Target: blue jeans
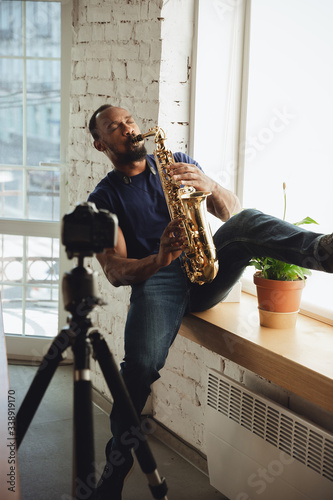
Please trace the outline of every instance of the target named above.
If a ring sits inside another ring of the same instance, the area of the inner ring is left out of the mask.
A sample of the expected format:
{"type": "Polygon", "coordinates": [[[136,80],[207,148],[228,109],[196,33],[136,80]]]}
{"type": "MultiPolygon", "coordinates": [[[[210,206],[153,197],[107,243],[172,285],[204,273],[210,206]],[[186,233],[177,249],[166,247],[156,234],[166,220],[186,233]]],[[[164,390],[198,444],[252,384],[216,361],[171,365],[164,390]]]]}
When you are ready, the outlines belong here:
{"type": "MultiPolygon", "coordinates": [[[[125,330],[125,356],[121,366],[121,371],[137,412],[141,413],[150,392],[150,385],[159,378],[159,372],[164,365],[169,349],[175,338],[179,329],[184,315],[189,312],[206,310],[224,299],[241,276],[250,259],[255,256],[267,256],[312,269],[323,270],[317,251],[321,234],[311,232],[251,209],[242,211],[223,224],[214,236],[219,264],[219,272],[212,283],[203,285],[192,284],[187,277],[179,259],[174,260],[168,267],[163,268],[144,282],[132,286],[132,292],[125,330]]],[[[125,444],[123,437],[128,435],[122,425],[122,420],[115,403],[111,415],[111,431],[115,438],[113,445],[122,449],[125,444]]]]}

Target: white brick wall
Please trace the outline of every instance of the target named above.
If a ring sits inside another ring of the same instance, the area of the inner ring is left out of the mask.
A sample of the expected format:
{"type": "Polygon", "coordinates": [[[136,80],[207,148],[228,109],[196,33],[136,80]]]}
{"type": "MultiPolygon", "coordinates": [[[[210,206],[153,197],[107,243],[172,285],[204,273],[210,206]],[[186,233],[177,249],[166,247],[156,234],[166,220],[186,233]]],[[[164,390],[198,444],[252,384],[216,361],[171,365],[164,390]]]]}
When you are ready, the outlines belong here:
{"type": "MultiPolygon", "coordinates": [[[[102,177],[110,170],[110,165],[103,155],[94,150],[87,127],[91,114],[101,105],[107,102],[127,108],[132,112],[143,132],[157,123],[165,129],[168,139],[168,147],[174,151],[187,151],[189,130],[194,0],[171,0],[163,2],[159,0],[134,0],[127,2],[120,0],[81,0],[76,2],[73,14],[73,33],[70,130],[68,154],[68,198],[71,206],[86,200],[88,194],[102,177]]],[[[185,440],[205,453],[204,416],[206,377],[207,367],[212,367],[263,392],[284,403],[290,398],[285,392],[217,355],[179,336],[172,347],[166,365],[161,373],[162,378],[155,383],[151,400],[156,418],[185,440]]],[[[129,299],[129,288],[113,288],[106,280],[96,260],[90,259],[89,265],[98,272],[98,293],[107,304],[94,310],[92,316],[93,323],[105,337],[117,361],[121,361],[123,354],[123,334],[129,299]]],[[[108,397],[108,390],[98,367],[92,362],[94,385],[108,397]]],[[[302,403],[295,401],[295,406],[300,407],[302,403]]]]}
{"type": "MultiPolygon", "coordinates": [[[[143,130],[158,122],[159,102],[159,82],[161,50],[161,1],[155,0],[133,1],[125,4],[122,0],[82,0],[76,2],[73,14],[73,32],[70,131],[68,154],[68,197],[70,206],[74,207],[78,203],[86,200],[88,194],[102,177],[110,170],[110,165],[103,155],[94,150],[87,127],[91,115],[99,106],[107,102],[128,108],[136,118],[143,130]]],[[[96,260],[91,259],[85,263],[98,271],[98,293],[108,304],[93,311],[91,319],[105,337],[118,362],[123,358],[123,335],[129,300],[129,288],[114,289],[106,280],[96,260]]],[[[97,366],[93,363],[93,379],[96,386],[102,393],[109,394],[97,366]]]]}

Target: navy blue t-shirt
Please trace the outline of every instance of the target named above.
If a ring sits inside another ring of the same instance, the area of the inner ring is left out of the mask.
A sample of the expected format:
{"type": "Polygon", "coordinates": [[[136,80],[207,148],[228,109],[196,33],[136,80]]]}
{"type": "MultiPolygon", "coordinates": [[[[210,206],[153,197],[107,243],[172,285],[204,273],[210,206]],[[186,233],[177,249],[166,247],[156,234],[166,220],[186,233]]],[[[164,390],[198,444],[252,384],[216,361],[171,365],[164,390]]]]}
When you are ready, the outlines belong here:
{"type": "MultiPolygon", "coordinates": [[[[119,226],[123,232],[127,248],[127,257],[132,258],[142,258],[154,253],[158,253],[160,238],[165,228],[170,221],[169,213],[153,154],[147,156],[147,161],[154,169],[147,168],[140,174],[130,177],[131,182],[126,184],[121,176],[114,171],[109,172],[105,178],[100,182],[89,196],[87,201],[95,203],[97,209],[106,209],[117,215],[119,226]],[[151,172],[155,169],[156,173],[151,172]]],[[[193,164],[201,169],[198,163],[184,153],[174,153],[175,162],[181,162],[193,164]]]]}

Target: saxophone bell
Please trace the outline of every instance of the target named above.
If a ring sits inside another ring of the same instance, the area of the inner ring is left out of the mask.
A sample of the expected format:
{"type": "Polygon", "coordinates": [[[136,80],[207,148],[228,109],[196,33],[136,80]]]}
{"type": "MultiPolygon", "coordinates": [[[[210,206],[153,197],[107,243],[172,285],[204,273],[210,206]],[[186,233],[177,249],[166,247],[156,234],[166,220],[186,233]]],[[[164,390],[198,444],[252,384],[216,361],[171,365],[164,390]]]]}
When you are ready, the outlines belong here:
{"type": "Polygon", "coordinates": [[[206,199],[211,193],[207,192],[197,191],[192,187],[186,186],[182,187],[179,181],[175,181],[169,173],[169,165],[175,163],[172,152],[164,147],[165,133],[159,126],[151,129],[145,134],[141,134],[133,138],[134,142],[138,142],[146,137],[153,135],[155,136],[155,146],[154,155],[158,172],[169,211],[171,220],[178,218],[183,219],[183,225],[186,235],[186,242],[183,263],[185,270],[190,281],[201,285],[213,281],[218,271],[218,262],[216,254],[216,250],[211,232],[206,216],[206,199]]]}

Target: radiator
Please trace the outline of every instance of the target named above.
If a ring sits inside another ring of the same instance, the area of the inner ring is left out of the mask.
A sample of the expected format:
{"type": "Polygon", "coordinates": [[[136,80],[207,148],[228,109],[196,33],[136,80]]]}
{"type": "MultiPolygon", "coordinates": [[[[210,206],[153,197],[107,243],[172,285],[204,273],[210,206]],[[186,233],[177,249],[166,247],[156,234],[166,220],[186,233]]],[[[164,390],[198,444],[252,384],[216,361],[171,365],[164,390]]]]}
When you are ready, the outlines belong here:
{"type": "Polygon", "coordinates": [[[208,468],[211,485],[231,500],[333,500],[333,435],[325,430],[291,411],[261,395],[257,394],[215,370],[209,369],[206,412],[207,452],[208,468]]]}

